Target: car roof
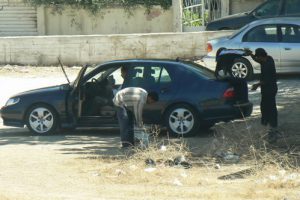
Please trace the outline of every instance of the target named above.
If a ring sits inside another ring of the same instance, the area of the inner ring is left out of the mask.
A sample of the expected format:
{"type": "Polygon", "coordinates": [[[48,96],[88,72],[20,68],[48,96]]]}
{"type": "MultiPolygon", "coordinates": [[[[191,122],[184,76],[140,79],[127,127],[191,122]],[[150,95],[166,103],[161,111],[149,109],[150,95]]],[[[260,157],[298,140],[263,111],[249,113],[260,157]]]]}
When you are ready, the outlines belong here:
{"type": "Polygon", "coordinates": [[[184,64],[190,61],[186,61],[178,58],[176,60],[170,59],[130,59],[114,60],[101,63],[99,65],[116,64],[136,63],[157,63],[174,64],[184,64]]]}
{"type": "Polygon", "coordinates": [[[117,60],[109,61],[102,63],[97,66],[100,66],[114,64],[118,64],[135,63],[156,63],[173,64],[180,64],[180,66],[186,69],[190,69],[190,66],[193,65],[193,66],[197,65],[197,67],[200,71],[200,69],[204,70],[203,69],[207,70],[208,69],[199,64],[192,61],[183,60],[179,58],[175,59],[177,60],[167,59],[129,59],[117,60]]]}
{"type": "Polygon", "coordinates": [[[270,18],[257,20],[251,23],[250,22],[250,26],[254,26],[262,24],[293,24],[300,25],[300,17],[276,17],[274,18],[270,18]]]}

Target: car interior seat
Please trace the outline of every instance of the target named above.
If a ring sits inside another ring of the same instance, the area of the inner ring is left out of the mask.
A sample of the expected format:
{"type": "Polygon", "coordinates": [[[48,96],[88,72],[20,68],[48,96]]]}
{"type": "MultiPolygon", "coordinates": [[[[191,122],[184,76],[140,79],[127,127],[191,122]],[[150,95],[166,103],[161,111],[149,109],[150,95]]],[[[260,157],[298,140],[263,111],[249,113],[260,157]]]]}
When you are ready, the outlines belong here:
{"type": "Polygon", "coordinates": [[[155,84],[155,79],[153,75],[154,73],[155,75],[155,70],[151,69],[145,69],[143,77],[143,84],[141,85],[148,87],[149,87],[155,84]]]}
{"type": "Polygon", "coordinates": [[[138,74],[141,74],[143,72],[142,69],[132,69],[134,70],[129,70],[129,71],[124,81],[124,84],[123,84],[126,88],[126,86],[135,87],[141,85],[141,84],[143,80],[143,78],[138,76],[140,75],[138,74]]]}

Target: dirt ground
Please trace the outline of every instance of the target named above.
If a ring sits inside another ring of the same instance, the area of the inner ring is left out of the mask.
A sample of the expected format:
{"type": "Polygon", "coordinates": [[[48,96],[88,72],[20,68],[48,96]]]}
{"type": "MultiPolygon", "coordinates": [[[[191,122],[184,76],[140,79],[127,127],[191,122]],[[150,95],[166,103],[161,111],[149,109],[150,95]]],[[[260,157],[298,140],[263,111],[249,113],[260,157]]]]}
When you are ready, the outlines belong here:
{"type": "MultiPolygon", "coordinates": [[[[66,133],[60,133],[49,136],[37,136],[32,134],[25,128],[16,128],[4,127],[0,119],[0,200],[77,199],[218,199],[261,199],[296,200],[300,199],[300,170],[298,161],[300,149],[300,106],[300,79],[296,77],[283,77],[278,81],[279,89],[277,98],[279,114],[279,129],[285,135],[276,145],[270,146],[261,139],[266,130],[259,125],[259,91],[250,93],[250,99],[255,104],[252,116],[244,120],[218,124],[210,130],[195,137],[182,140],[176,139],[167,140],[167,136],[164,132],[158,139],[167,146],[167,151],[156,149],[138,152],[130,156],[119,149],[119,139],[118,130],[92,130],[82,129],[66,133]],[[194,166],[190,169],[185,169],[181,167],[170,167],[158,163],[159,159],[173,158],[180,155],[186,155],[189,161],[194,166]],[[229,151],[239,154],[240,160],[236,164],[217,161],[215,155],[225,151],[229,151]],[[144,162],[146,158],[151,158],[158,162],[156,166],[147,167],[144,162]],[[167,143],[175,143],[181,147],[185,143],[188,149],[173,150],[167,143]],[[220,177],[231,174],[230,178],[225,180],[220,177]],[[247,173],[250,169],[255,169],[255,173],[247,173]],[[290,155],[297,159],[289,160],[290,155]],[[295,160],[296,163],[289,163],[295,160]]],[[[21,91],[67,82],[59,67],[31,67],[5,66],[0,68],[0,108],[10,96],[21,91]]],[[[67,69],[70,79],[74,79],[79,69],[76,67],[67,69]]]]}

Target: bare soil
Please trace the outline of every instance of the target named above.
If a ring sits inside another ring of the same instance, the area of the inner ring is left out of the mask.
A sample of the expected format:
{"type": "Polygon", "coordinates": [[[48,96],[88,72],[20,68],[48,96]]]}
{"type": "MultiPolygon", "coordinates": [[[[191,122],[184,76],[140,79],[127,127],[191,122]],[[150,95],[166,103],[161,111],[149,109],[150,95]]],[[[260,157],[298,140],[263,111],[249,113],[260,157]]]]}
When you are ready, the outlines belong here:
{"type": "MultiPolygon", "coordinates": [[[[259,91],[250,93],[250,99],[255,105],[253,115],[247,119],[226,123],[219,123],[209,131],[200,133],[197,137],[180,140],[173,138],[169,140],[165,132],[156,139],[167,146],[167,151],[151,148],[146,151],[139,151],[132,155],[119,149],[119,139],[118,130],[90,130],[84,129],[47,136],[39,136],[31,134],[26,128],[16,128],[4,127],[0,119],[0,199],[8,200],[69,199],[191,199],[282,199],[296,200],[300,199],[300,172],[299,168],[300,136],[299,124],[300,126],[300,79],[293,77],[285,77],[279,80],[279,91],[277,96],[279,116],[279,129],[285,136],[272,146],[262,140],[267,130],[259,125],[259,106],[260,96],[259,91]],[[161,159],[173,158],[179,155],[185,155],[193,166],[190,170],[180,167],[170,167],[158,162],[161,159]],[[237,164],[219,162],[215,155],[227,151],[239,154],[240,160],[237,164]],[[151,168],[147,167],[144,162],[146,158],[151,158],[157,162],[156,166],[151,168]],[[177,145],[168,147],[169,143],[177,145]]],[[[22,91],[67,82],[59,67],[32,67],[6,66],[0,68],[0,107],[4,104],[9,96],[22,91]]],[[[67,68],[70,79],[75,79],[79,67],[67,68]]]]}

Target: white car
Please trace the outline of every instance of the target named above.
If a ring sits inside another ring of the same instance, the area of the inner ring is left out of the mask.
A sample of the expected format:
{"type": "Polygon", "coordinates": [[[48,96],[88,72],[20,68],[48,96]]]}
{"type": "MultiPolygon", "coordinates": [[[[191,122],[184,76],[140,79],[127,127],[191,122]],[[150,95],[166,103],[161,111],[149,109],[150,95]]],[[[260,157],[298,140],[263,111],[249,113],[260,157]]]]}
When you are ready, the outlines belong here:
{"type": "MultiPolygon", "coordinates": [[[[253,51],[258,48],[264,48],[270,56],[272,56],[275,62],[277,73],[289,73],[300,72],[300,17],[289,18],[285,17],[283,18],[272,18],[255,21],[245,26],[230,36],[220,38],[208,41],[207,46],[208,54],[203,59],[204,65],[211,70],[215,70],[216,63],[215,58],[216,53],[219,49],[224,47],[228,49],[243,49],[247,48],[253,51]]],[[[260,73],[260,66],[250,57],[244,57],[235,61],[231,68],[231,72],[233,76],[237,77],[250,79],[253,74],[260,73]]]]}

